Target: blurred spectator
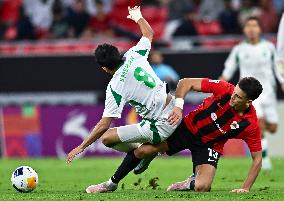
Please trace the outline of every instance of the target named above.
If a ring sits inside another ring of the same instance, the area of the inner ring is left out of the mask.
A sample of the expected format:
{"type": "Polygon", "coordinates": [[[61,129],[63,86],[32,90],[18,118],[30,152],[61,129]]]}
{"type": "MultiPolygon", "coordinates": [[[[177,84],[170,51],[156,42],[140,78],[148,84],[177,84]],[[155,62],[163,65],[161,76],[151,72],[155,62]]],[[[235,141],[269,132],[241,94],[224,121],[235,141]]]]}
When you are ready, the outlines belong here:
{"type": "Polygon", "coordinates": [[[69,6],[70,8],[75,4],[76,0],[61,0],[61,2],[63,6],[68,8],[69,6]]]}
{"type": "Polygon", "coordinates": [[[105,11],[104,6],[105,8],[103,1],[101,0],[95,0],[96,6],[96,15],[92,16],[88,24],[88,27],[83,36],[85,38],[91,38],[95,36],[109,37],[113,36],[113,32],[111,28],[111,17],[105,11]]]}
{"type": "Polygon", "coordinates": [[[282,15],[282,13],[284,10],[284,1],[282,0],[273,0],[273,6],[276,11],[279,15],[282,15]]]}
{"type": "Polygon", "coordinates": [[[53,21],[49,31],[49,37],[52,38],[63,38],[68,36],[69,26],[68,22],[64,15],[64,9],[62,3],[59,1],[55,1],[55,3],[53,6],[52,13],[53,11],[53,21]]]}
{"type": "Polygon", "coordinates": [[[26,13],[29,17],[33,25],[36,29],[37,35],[37,37],[41,38],[46,36],[51,25],[53,17],[52,14],[52,8],[54,1],[55,0],[24,0],[24,8],[26,13]]]}
{"type": "Polygon", "coordinates": [[[142,5],[147,5],[160,6],[161,4],[161,0],[143,0],[142,3],[142,5]]]}
{"type": "Polygon", "coordinates": [[[19,19],[17,23],[16,24],[17,33],[16,38],[17,40],[30,39],[34,39],[36,38],[33,26],[28,16],[26,16],[23,6],[22,8],[21,6],[19,14],[19,19]]]}
{"type": "Polygon", "coordinates": [[[0,0],[0,22],[1,22],[7,25],[7,26],[14,25],[17,21],[19,17],[19,11],[22,4],[22,0],[12,0],[14,1],[8,0],[0,0]]]}
{"type": "Polygon", "coordinates": [[[259,17],[261,28],[262,26],[262,31],[265,33],[272,32],[276,32],[279,20],[279,18],[276,11],[273,7],[272,1],[270,0],[260,0],[259,5],[260,3],[260,13],[258,17],[259,17]]]}
{"type": "Polygon", "coordinates": [[[109,13],[111,12],[112,8],[112,0],[101,0],[102,2],[103,8],[98,8],[97,5],[98,5],[96,0],[85,0],[86,6],[87,11],[89,15],[94,16],[95,16],[99,13],[97,12],[101,12],[101,9],[103,9],[103,12],[108,14],[109,13]]]}
{"type": "MultiPolygon", "coordinates": [[[[1,17],[0,20],[1,18],[0,23],[0,40],[2,40],[2,38],[3,38],[6,27],[3,22],[1,17]]],[[[0,12],[2,15],[3,11],[3,0],[0,0],[0,12]]]]}
{"type": "Polygon", "coordinates": [[[80,37],[83,32],[86,28],[88,24],[90,17],[86,11],[85,8],[84,0],[75,0],[74,4],[73,4],[69,15],[68,20],[70,27],[71,32],[71,36],[80,37]]]}
{"type": "Polygon", "coordinates": [[[223,30],[223,33],[236,33],[238,29],[238,15],[237,11],[234,10],[231,3],[231,0],[224,0],[224,10],[220,13],[219,20],[223,30]]]}
{"type": "Polygon", "coordinates": [[[223,0],[202,0],[201,4],[200,5],[198,17],[200,20],[207,21],[212,21],[217,19],[222,11],[223,11],[224,7],[223,0]]]}
{"type": "Polygon", "coordinates": [[[180,77],[176,71],[169,65],[163,63],[163,57],[161,53],[157,51],[153,51],[150,55],[150,63],[153,69],[156,74],[161,80],[166,82],[169,86],[170,90],[175,90],[177,84],[180,78],[180,77]]]}
{"type": "Polygon", "coordinates": [[[183,18],[184,13],[185,9],[193,9],[192,6],[192,1],[190,0],[180,0],[176,1],[174,0],[170,0],[168,4],[169,14],[169,20],[174,20],[183,18]]]}
{"type": "Polygon", "coordinates": [[[244,0],[241,2],[243,2],[239,12],[239,14],[238,18],[239,24],[242,28],[243,27],[245,22],[248,17],[253,16],[259,16],[260,14],[260,9],[255,6],[253,1],[251,0],[244,0]]]}
{"type": "Polygon", "coordinates": [[[173,34],[173,36],[192,36],[197,35],[197,32],[195,27],[194,24],[195,13],[191,10],[193,9],[186,9],[188,10],[184,12],[184,17],[179,22],[179,24],[173,34]]]}

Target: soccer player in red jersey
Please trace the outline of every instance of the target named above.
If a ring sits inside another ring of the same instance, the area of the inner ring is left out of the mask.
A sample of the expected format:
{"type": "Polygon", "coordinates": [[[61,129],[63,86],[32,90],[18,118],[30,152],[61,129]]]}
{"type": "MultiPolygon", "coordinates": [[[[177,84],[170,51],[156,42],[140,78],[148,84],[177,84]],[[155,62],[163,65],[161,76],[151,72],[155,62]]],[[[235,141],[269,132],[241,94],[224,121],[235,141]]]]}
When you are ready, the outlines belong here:
{"type": "Polygon", "coordinates": [[[183,99],[190,90],[208,93],[212,93],[212,95],[205,99],[199,107],[184,117],[181,123],[170,137],[164,142],[158,145],[143,145],[134,151],[136,158],[143,158],[148,155],[152,155],[161,152],[166,152],[169,156],[188,148],[192,153],[193,169],[194,175],[184,181],[175,183],[168,187],[168,191],[181,190],[192,190],[202,192],[210,191],[217,167],[219,158],[222,154],[224,145],[228,139],[235,138],[244,140],[247,144],[250,150],[253,161],[247,177],[244,182],[241,188],[232,190],[234,192],[248,192],[256,179],[261,168],[262,157],[261,138],[260,130],[255,110],[252,103],[262,92],[262,86],[259,81],[252,77],[245,77],[235,86],[225,81],[205,79],[193,79],[189,78],[181,80],[178,85],[176,93],[176,106],[168,120],[173,124],[177,124],[182,117],[183,99]]]}

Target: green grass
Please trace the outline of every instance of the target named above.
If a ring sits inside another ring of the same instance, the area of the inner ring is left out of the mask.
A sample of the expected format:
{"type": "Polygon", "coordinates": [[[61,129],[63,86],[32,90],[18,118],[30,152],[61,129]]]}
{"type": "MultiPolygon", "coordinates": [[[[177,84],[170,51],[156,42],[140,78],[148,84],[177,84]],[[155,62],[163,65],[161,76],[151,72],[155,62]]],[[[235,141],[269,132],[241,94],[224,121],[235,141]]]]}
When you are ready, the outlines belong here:
{"type": "Polygon", "coordinates": [[[273,200],[284,201],[284,159],[273,159],[274,170],[270,172],[261,172],[250,193],[241,194],[229,193],[231,189],[240,187],[250,165],[250,159],[221,159],[219,165],[217,173],[210,193],[180,192],[165,192],[167,186],[176,181],[183,180],[191,173],[192,167],[190,158],[175,158],[168,158],[156,159],[151,165],[150,169],[139,177],[131,173],[120,183],[118,190],[112,193],[100,194],[94,194],[90,195],[83,192],[88,185],[99,183],[104,181],[110,177],[120,163],[121,158],[97,158],[81,159],[74,161],[72,165],[66,165],[64,161],[56,159],[40,159],[18,160],[0,160],[0,201],[17,200],[69,200],[115,200],[119,201],[134,200],[200,200],[204,201],[208,200],[212,201],[217,200],[273,200]],[[39,185],[37,189],[30,193],[19,193],[12,188],[10,182],[10,177],[13,170],[17,167],[23,165],[28,165],[36,169],[39,175],[39,185]],[[149,180],[155,177],[160,178],[157,182],[159,185],[155,191],[149,187],[149,180]],[[139,178],[142,179],[140,184],[135,186],[134,183],[138,183],[139,178]]]}

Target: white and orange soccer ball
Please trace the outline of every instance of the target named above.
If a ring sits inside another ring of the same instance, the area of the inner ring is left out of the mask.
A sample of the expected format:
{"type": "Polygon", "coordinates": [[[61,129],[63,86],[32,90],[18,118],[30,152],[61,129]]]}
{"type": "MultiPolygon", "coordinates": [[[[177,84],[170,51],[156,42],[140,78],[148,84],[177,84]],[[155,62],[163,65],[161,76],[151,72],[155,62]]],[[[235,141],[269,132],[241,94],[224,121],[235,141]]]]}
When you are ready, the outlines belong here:
{"type": "Polygon", "coordinates": [[[12,174],[11,179],[12,185],[17,191],[22,192],[30,192],[34,190],[37,187],[38,183],[38,175],[35,170],[28,166],[20,166],[22,167],[18,167],[12,174]]]}

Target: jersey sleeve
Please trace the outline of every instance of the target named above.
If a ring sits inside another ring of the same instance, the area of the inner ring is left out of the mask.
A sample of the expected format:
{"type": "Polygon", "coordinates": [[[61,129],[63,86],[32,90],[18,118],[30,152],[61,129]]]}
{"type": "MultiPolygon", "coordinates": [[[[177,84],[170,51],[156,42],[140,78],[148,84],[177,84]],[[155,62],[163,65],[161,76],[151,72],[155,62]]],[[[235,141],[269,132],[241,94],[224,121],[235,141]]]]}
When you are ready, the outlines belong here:
{"type": "Polygon", "coordinates": [[[225,67],[222,73],[222,75],[226,80],[230,80],[235,72],[236,72],[236,70],[239,64],[239,60],[237,47],[234,47],[232,51],[230,53],[227,59],[226,60],[224,65],[225,67]]]}
{"type": "Polygon", "coordinates": [[[259,126],[256,127],[252,129],[249,129],[249,127],[247,131],[244,131],[244,137],[242,139],[245,141],[249,148],[250,152],[257,152],[262,150],[261,141],[261,134],[259,126]]]}
{"type": "Polygon", "coordinates": [[[126,103],[125,99],[126,98],[122,96],[118,89],[114,88],[110,85],[108,85],[106,95],[105,106],[103,114],[103,117],[110,117],[117,118],[121,118],[121,114],[123,110],[125,103],[126,103]]]}
{"type": "Polygon", "coordinates": [[[280,65],[279,67],[280,63],[277,61],[279,60],[278,57],[275,46],[273,45],[275,44],[270,43],[270,47],[272,55],[272,63],[275,75],[280,84],[284,84],[284,79],[280,72],[280,65]]]}
{"type": "Polygon", "coordinates": [[[281,18],[281,22],[280,20],[277,36],[277,51],[278,55],[281,60],[284,60],[284,13],[283,13],[281,18]]]}
{"type": "Polygon", "coordinates": [[[146,58],[148,58],[149,53],[151,49],[151,43],[149,39],[145,37],[141,37],[141,38],[137,44],[135,45],[137,46],[132,47],[131,50],[137,53],[137,54],[146,58]]]}
{"type": "Polygon", "coordinates": [[[235,86],[223,80],[212,80],[207,78],[203,78],[201,82],[201,91],[205,93],[213,93],[214,95],[223,94],[226,92],[229,92],[233,90],[234,87],[235,86]]]}

